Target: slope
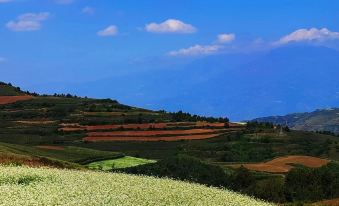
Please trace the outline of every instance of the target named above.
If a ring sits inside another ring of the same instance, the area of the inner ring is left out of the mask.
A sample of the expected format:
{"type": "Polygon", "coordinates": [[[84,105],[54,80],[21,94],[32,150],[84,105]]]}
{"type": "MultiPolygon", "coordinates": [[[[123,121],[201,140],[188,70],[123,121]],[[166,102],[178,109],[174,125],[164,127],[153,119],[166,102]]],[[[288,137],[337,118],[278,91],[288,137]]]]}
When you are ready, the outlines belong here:
{"type": "Polygon", "coordinates": [[[296,113],[290,114],[283,116],[273,116],[258,118],[252,121],[265,122],[271,122],[277,124],[285,125],[286,124],[293,129],[297,130],[318,131],[329,131],[334,133],[339,134],[339,108],[333,108],[329,109],[319,109],[312,112],[300,113],[296,113]]]}
{"type": "Polygon", "coordinates": [[[256,200],[249,197],[225,190],[210,188],[200,185],[187,183],[166,179],[160,179],[149,177],[144,177],[121,174],[93,172],[87,172],[51,169],[35,169],[23,167],[7,167],[1,166],[2,174],[0,178],[1,184],[0,191],[3,195],[0,201],[0,205],[35,205],[39,204],[46,205],[147,205],[226,205],[230,206],[235,205],[245,205],[262,206],[271,204],[256,200]],[[8,190],[12,191],[9,194],[8,190]]]}

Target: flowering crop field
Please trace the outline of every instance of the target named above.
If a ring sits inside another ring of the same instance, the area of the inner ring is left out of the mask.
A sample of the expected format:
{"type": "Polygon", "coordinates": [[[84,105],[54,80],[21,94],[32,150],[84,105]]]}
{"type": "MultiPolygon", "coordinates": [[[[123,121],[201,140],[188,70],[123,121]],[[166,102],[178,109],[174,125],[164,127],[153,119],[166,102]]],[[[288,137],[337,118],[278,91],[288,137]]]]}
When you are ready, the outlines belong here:
{"type": "Polygon", "coordinates": [[[238,205],[267,206],[272,204],[256,200],[230,191],[208,187],[196,184],[187,183],[173,180],[113,173],[86,171],[65,170],[42,168],[16,167],[14,166],[0,166],[0,205],[12,206],[27,205],[80,205],[84,206],[101,205],[146,205],[214,205],[240,206],[238,205]]]}

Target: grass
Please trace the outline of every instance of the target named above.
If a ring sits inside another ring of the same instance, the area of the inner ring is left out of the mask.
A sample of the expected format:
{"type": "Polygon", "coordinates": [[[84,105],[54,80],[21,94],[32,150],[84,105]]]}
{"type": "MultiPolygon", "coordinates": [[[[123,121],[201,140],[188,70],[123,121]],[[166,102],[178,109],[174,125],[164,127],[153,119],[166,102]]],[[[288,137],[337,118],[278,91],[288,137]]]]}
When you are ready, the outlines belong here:
{"type": "Polygon", "coordinates": [[[107,159],[111,159],[121,157],[122,155],[121,153],[102,151],[91,149],[79,147],[69,146],[65,146],[63,150],[51,150],[39,148],[33,146],[13,145],[15,144],[0,143],[0,152],[5,153],[7,152],[22,155],[28,155],[36,157],[45,157],[70,162],[81,164],[87,164],[91,162],[107,159]]]}
{"type": "Polygon", "coordinates": [[[114,173],[108,173],[88,171],[61,170],[57,169],[37,168],[6,166],[0,166],[0,192],[2,195],[0,199],[0,205],[16,206],[17,205],[91,205],[95,206],[106,205],[120,205],[124,206],[135,205],[155,205],[159,206],[164,205],[216,205],[239,206],[244,205],[259,206],[272,205],[246,196],[226,190],[207,187],[206,186],[167,179],[163,179],[114,173]]]}
{"type": "Polygon", "coordinates": [[[17,88],[4,84],[0,82],[0,95],[3,96],[11,96],[22,95],[23,93],[17,88]]]}
{"type": "Polygon", "coordinates": [[[139,158],[128,156],[127,156],[120,158],[116,159],[93,162],[87,165],[90,169],[97,169],[105,171],[108,171],[114,169],[119,169],[132,167],[156,162],[157,161],[153,160],[139,158]]]}

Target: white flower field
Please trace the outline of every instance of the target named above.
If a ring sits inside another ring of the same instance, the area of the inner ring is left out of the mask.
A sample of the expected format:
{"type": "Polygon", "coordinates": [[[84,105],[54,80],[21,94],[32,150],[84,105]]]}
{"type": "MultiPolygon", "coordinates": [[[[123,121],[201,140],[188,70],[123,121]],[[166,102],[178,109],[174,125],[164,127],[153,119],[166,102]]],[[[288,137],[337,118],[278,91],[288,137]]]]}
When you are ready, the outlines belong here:
{"type": "Polygon", "coordinates": [[[220,205],[237,206],[241,205],[262,206],[268,206],[272,204],[256,200],[230,191],[177,181],[173,180],[113,173],[53,169],[43,168],[35,168],[12,166],[0,166],[0,205],[12,206],[33,205],[44,205],[48,206],[57,205],[80,205],[84,206],[103,205],[136,205],[140,206],[145,205],[205,205],[215,206],[220,205]]]}

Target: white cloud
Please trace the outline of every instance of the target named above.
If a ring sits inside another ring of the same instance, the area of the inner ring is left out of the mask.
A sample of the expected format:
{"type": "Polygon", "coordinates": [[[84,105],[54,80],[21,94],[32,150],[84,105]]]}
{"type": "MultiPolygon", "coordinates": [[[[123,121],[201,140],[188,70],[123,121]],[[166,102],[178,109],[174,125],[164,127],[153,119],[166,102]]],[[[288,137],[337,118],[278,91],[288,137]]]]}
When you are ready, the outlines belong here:
{"type": "Polygon", "coordinates": [[[60,4],[64,4],[65,5],[73,3],[75,0],[55,0],[55,3],[60,4]]]}
{"type": "Polygon", "coordinates": [[[115,25],[111,25],[106,28],[102,30],[97,33],[100,36],[114,36],[118,34],[118,29],[115,25]]]}
{"type": "Polygon", "coordinates": [[[20,15],[17,19],[13,21],[9,21],[6,25],[7,28],[13,31],[31,31],[40,30],[41,26],[41,22],[42,22],[48,19],[49,15],[49,13],[47,12],[44,12],[40,13],[28,13],[20,15]]]}
{"type": "Polygon", "coordinates": [[[87,6],[82,9],[82,13],[90,15],[93,15],[95,13],[95,9],[91,7],[87,6]]]}
{"type": "MultiPolygon", "coordinates": [[[[187,48],[183,48],[178,50],[169,52],[168,55],[173,56],[197,56],[213,54],[220,52],[221,50],[225,50],[226,46],[222,44],[229,43],[235,40],[236,36],[233,32],[229,34],[221,34],[217,35],[217,41],[211,44],[205,45],[196,44],[196,45],[187,48]]],[[[228,48],[231,49],[233,48],[228,48]]]]}
{"type": "Polygon", "coordinates": [[[319,29],[315,28],[310,28],[312,29],[299,29],[283,37],[274,43],[274,44],[278,45],[285,44],[292,42],[311,41],[324,41],[334,39],[339,39],[339,32],[333,32],[329,30],[326,28],[319,29]]]}
{"type": "Polygon", "coordinates": [[[212,54],[218,52],[222,47],[219,45],[201,45],[197,44],[188,48],[184,48],[176,51],[172,51],[168,53],[171,56],[195,56],[212,54]]]}
{"type": "Polygon", "coordinates": [[[229,34],[219,34],[217,37],[217,41],[220,43],[228,43],[234,41],[236,36],[234,35],[236,34],[231,33],[229,34]]]}
{"type": "Polygon", "coordinates": [[[145,30],[149,32],[158,33],[193,33],[197,31],[197,29],[191,25],[189,24],[187,24],[179,20],[173,19],[169,19],[161,23],[150,23],[145,26],[145,30]]]}

